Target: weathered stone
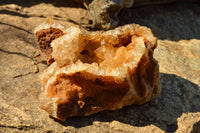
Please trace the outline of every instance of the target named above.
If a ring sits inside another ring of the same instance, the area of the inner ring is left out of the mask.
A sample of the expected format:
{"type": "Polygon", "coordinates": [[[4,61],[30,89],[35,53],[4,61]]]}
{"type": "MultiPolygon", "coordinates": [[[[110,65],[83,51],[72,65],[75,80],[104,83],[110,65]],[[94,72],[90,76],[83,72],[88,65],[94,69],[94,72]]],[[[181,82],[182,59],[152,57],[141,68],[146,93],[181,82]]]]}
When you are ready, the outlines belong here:
{"type": "MultiPolygon", "coordinates": [[[[199,2],[199,0],[135,0],[135,4],[134,1],[134,0],[95,0],[85,0],[85,5],[89,11],[93,19],[93,28],[105,30],[107,30],[115,28],[118,24],[119,23],[118,14],[122,8],[128,8],[132,7],[133,3],[134,3],[134,6],[154,5],[157,4],[167,4],[175,2],[194,1],[199,2]]],[[[124,16],[129,18],[127,19],[130,19],[128,15],[126,15],[124,16]]],[[[81,2],[83,2],[82,0],[81,2]]]]}
{"type": "Polygon", "coordinates": [[[156,59],[158,59],[160,64],[163,66],[160,69],[161,72],[164,72],[170,74],[175,74],[181,77],[189,80],[192,81],[197,84],[200,83],[200,79],[195,77],[200,77],[200,68],[199,70],[200,63],[199,58],[200,60],[199,54],[200,56],[200,50],[199,52],[200,46],[200,41],[195,39],[191,39],[193,40],[182,40],[177,42],[166,40],[159,40],[158,42],[159,46],[157,50],[156,48],[155,55],[156,59]],[[174,64],[172,65],[169,64],[174,64]]]}
{"type": "Polygon", "coordinates": [[[122,8],[130,8],[133,4],[134,0],[109,0],[111,1],[105,0],[86,0],[85,3],[85,4],[89,11],[93,19],[93,26],[94,28],[106,30],[114,28],[117,26],[119,21],[117,16],[119,12],[122,8]]]}
{"type": "Polygon", "coordinates": [[[198,113],[183,113],[178,119],[178,127],[179,127],[177,131],[177,133],[198,133],[200,132],[200,114],[198,113]],[[198,118],[199,118],[199,119],[195,119],[198,118]]]}

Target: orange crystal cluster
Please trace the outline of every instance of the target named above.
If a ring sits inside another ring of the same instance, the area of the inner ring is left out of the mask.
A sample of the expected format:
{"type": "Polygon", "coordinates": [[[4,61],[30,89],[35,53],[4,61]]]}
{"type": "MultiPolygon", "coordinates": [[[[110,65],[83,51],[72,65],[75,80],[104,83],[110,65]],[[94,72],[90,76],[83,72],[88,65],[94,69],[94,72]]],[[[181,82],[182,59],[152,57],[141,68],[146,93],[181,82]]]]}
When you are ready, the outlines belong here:
{"type": "MultiPolygon", "coordinates": [[[[80,28],[75,27],[71,27],[60,29],[64,34],[51,42],[51,46],[53,50],[51,54],[55,62],[50,65],[41,76],[42,84],[42,92],[40,96],[40,100],[41,108],[47,111],[51,116],[64,121],[67,117],[89,115],[104,110],[112,110],[119,109],[125,106],[133,104],[142,104],[149,101],[161,91],[159,76],[159,70],[157,61],[153,57],[153,52],[157,45],[157,38],[152,33],[150,29],[134,24],[130,24],[114,29],[115,30],[90,32],[80,28]]],[[[42,31],[41,26],[37,33],[42,31]]]]}

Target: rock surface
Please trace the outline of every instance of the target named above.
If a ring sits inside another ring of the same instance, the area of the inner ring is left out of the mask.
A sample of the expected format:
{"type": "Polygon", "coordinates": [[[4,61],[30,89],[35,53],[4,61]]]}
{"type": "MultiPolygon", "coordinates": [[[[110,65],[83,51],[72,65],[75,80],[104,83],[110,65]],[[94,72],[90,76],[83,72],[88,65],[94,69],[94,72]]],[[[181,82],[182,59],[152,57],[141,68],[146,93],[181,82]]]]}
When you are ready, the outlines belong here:
{"type": "Polygon", "coordinates": [[[124,8],[129,8],[133,6],[134,0],[99,0],[85,0],[85,5],[90,13],[93,19],[93,27],[97,29],[101,29],[106,30],[115,28],[118,25],[119,21],[117,16],[121,9],[124,8]]]}
{"type": "Polygon", "coordinates": [[[0,132],[76,132],[80,133],[91,132],[134,132],[138,133],[147,132],[162,133],[166,132],[189,133],[198,133],[200,122],[200,80],[199,82],[200,64],[200,5],[193,3],[181,3],[158,6],[151,6],[132,8],[123,10],[119,15],[120,25],[131,23],[136,23],[150,27],[158,38],[158,47],[155,51],[155,56],[160,65],[162,92],[160,95],[150,102],[140,106],[133,105],[117,111],[105,111],[91,116],[85,117],[70,118],[65,122],[61,123],[50,118],[46,112],[39,109],[38,96],[41,92],[40,87],[40,81],[38,77],[47,66],[45,61],[46,57],[40,53],[34,40],[33,30],[37,25],[45,21],[46,17],[53,16],[56,22],[71,25],[80,25],[84,27],[90,27],[91,18],[85,9],[70,7],[61,6],[63,7],[53,6],[52,4],[42,3],[33,0],[29,2],[25,1],[9,0],[5,1],[1,0],[0,5],[0,69],[0,132]]]}

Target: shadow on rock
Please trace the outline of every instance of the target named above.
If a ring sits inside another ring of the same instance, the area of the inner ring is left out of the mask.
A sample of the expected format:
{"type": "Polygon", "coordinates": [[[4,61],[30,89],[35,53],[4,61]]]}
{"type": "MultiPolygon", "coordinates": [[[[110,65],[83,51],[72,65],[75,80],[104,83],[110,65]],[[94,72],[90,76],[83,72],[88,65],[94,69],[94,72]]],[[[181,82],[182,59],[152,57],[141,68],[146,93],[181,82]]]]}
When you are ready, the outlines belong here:
{"type": "Polygon", "coordinates": [[[200,121],[198,121],[198,122],[194,124],[192,129],[194,129],[190,132],[193,133],[199,133],[200,131],[200,121]]]}
{"type": "Polygon", "coordinates": [[[199,112],[200,110],[199,102],[200,98],[200,86],[197,85],[187,80],[182,78],[175,75],[161,73],[161,77],[162,91],[160,95],[159,95],[150,102],[142,105],[133,105],[119,110],[113,111],[106,111],[95,114],[90,116],[82,117],[76,117],[67,119],[65,123],[60,123],[65,126],[73,126],[77,128],[83,127],[85,126],[92,125],[94,121],[111,122],[115,120],[120,122],[134,126],[142,127],[148,125],[153,124],[158,127],[167,132],[172,132],[176,131],[178,127],[177,124],[177,118],[183,114],[181,113],[194,112],[199,112]]]}
{"type": "Polygon", "coordinates": [[[125,9],[124,9],[120,12],[118,16],[119,18],[119,25],[123,25],[131,23],[135,23],[146,26],[152,29],[152,30],[156,37],[163,40],[164,39],[176,41],[183,39],[200,39],[199,32],[200,34],[200,27],[199,18],[198,20],[200,13],[200,5],[196,3],[188,2],[182,2],[178,3],[171,4],[155,5],[150,5],[137,7],[133,6],[133,8],[125,9]]]}

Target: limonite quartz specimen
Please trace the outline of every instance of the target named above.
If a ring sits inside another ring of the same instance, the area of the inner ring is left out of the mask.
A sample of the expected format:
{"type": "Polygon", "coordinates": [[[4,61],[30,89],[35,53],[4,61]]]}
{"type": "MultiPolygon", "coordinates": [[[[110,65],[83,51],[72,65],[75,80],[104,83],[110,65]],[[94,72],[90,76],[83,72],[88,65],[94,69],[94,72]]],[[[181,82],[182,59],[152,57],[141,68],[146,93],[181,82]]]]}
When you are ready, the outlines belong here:
{"type": "Polygon", "coordinates": [[[47,53],[48,61],[50,58],[49,66],[43,73],[40,78],[42,83],[42,91],[40,95],[40,107],[48,112],[53,117],[63,121],[68,117],[79,116],[85,116],[105,110],[112,110],[121,109],[122,107],[134,104],[142,104],[149,101],[161,91],[159,75],[159,66],[157,61],[153,57],[153,52],[157,45],[157,39],[152,33],[150,29],[136,24],[131,24],[119,27],[113,30],[89,32],[81,28],[73,27],[64,28],[63,26],[52,23],[44,23],[35,29],[35,36],[42,52],[47,53]]]}

